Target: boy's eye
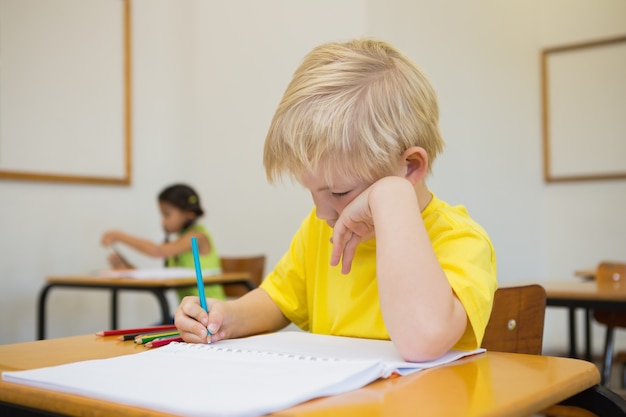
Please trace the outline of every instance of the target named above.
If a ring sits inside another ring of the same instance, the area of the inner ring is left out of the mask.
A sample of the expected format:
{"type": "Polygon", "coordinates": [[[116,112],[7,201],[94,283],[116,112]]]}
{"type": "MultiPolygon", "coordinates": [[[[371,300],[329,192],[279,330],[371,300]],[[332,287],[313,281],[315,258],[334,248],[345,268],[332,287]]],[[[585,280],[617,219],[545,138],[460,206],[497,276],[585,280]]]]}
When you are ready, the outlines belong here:
{"type": "Polygon", "coordinates": [[[335,197],[342,197],[348,194],[350,192],[348,191],[344,192],[334,192],[331,194],[335,197]]]}

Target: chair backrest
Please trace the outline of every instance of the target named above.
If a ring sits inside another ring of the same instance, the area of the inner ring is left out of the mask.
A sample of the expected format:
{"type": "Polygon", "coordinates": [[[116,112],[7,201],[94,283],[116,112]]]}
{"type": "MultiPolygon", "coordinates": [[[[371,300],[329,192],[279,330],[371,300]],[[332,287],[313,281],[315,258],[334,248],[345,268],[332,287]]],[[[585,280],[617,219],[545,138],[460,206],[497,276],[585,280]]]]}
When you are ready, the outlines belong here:
{"type": "Polygon", "coordinates": [[[626,288],[626,263],[620,262],[603,261],[598,266],[596,272],[596,280],[598,287],[621,288],[626,288]]]}
{"type": "Polygon", "coordinates": [[[542,350],[543,333],[546,305],[546,292],[542,286],[533,284],[521,286],[500,288],[496,291],[491,315],[485,333],[482,346],[488,350],[505,352],[534,354],[541,354],[542,350]]]}
{"type": "MultiPolygon", "coordinates": [[[[221,256],[221,267],[223,272],[248,272],[251,276],[251,281],[257,286],[259,286],[264,277],[264,273],[266,260],[266,255],[256,255],[254,256],[228,257],[226,256],[221,256]]],[[[225,286],[224,288],[225,292],[228,297],[238,297],[249,291],[243,286],[225,286]]]]}
{"type": "MultiPolygon", "coordinates": [[[[623,290],[626,291],[626,263],[620,262],[603,261],[598,266],[596,272],[596,284],[599,289],[623,290]]],[[[626,313],[618,311],[606,310],[596,310],[593,311],[594,319],[602,324],[613,327],[626,327],[626,313]]]]}

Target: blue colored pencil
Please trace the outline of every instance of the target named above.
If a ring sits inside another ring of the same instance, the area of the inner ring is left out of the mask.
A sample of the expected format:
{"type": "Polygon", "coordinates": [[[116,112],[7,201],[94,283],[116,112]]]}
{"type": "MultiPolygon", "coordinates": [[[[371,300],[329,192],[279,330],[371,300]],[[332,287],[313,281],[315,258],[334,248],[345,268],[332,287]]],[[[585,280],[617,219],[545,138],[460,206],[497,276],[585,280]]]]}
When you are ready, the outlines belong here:
{"type": "Polygon", "coordinates": [[[197,286],[201,305],[204,310],[208,312],[205,295],[203,278],[202,273],[199,257],[199,252],[196,237],[191,237],[192,250],[195,268],[197,282],[197,286]]]}
{"type": "MultiPolygon", "coordinates": [[[[199,252],[196,237],[191,237],[192,250],[195,268],[197,283],[198,292],[201,306],[208,314],[208,309],[206,301],[206,297],[204,289],[204,285],[201,266],[199,256],[199,252]]],[[[207,330],[210,337],[211,332],[207,330]]]]}

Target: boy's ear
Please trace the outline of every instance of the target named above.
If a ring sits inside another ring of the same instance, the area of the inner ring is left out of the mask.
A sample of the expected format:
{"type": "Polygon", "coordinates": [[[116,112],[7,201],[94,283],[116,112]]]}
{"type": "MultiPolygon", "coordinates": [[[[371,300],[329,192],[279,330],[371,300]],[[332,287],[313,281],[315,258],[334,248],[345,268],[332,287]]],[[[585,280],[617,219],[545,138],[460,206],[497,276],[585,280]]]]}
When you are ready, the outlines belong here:
{"type": "Polygon", "coordinates": [[[428,165],[429,161],[427,152],[421,147],[415,146],[409,148],[402,154],[401,161],[402,170],[404,171],[402,175],[414,185],[423,180],[428,172],[428,165]]]}

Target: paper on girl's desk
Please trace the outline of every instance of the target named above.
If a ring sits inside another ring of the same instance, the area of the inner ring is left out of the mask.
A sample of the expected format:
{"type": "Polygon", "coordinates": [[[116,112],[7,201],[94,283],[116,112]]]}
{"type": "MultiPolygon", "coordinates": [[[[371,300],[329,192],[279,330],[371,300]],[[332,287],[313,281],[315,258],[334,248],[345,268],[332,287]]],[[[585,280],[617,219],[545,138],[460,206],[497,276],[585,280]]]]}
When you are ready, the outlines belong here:
{"type": "Polygon", "coordinates": [[[451,351],[434,361],[418,363],[404,362],[391,341],[351,338],[313,334],[302,332],[279,332],[246,338],[226,340],[206,345],[200,344],[172,343],[164,347],[125,356],[80,362],[31,370],[2,373],[2,378],[7,381],[181,415],[194,416],[226,416],[249,417],[274,412],[320,396],[334,395],[357,389],[381,377],[388,377],[392,372],[409,373],[451,362],[459,358],[484,351],[451,351]]]}
{"type": "MultiPolygon", "coordinates": [[[[147,279],[165,279],[188,278],[195,278],[195,269],[191,268],[175,267],[169,267],[167,268],[145,268],[117,270],[108,270],[99,272],[97,276],[105,278],[124,278],[147,279]]],[[[212,269],[202,269],[202,276],[213,276],[221,273],[221,268],[214,268],[212,269]]]]}

